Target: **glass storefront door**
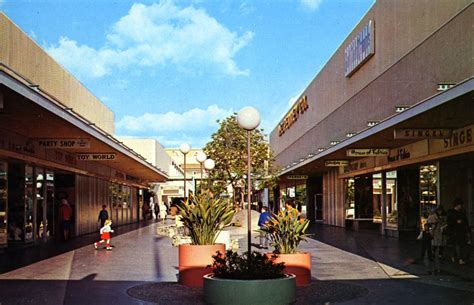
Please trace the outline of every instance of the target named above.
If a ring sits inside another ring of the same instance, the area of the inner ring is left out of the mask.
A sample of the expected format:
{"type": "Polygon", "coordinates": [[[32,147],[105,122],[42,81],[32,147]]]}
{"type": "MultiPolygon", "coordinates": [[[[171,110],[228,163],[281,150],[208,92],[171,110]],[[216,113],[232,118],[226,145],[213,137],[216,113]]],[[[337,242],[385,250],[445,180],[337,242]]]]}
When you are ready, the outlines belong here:
{"type": "Polygon", "coordinates": [[[54,203],[54,172],[46,170],[42,168],[36,168],[35,174],[36,180],[36,216],[35,214],[36,224],[35,231],[36,235],[36,239],[45,241],[54,235],[56,222],[56,211],[54,203]]]}
{"type": "Polygon", "coordinates": [[[34,197],[35,193],[34,178],[34,171],[32,166],[26,165],[25,168],[25,220],[26,218],[25,225],[25,242],[30,242],[34,241],[34,225],[33,227],[34,219],[34,197]]]}
{"type": "Polygon", "coordinates": [[[8,195],[8,185],[7,183],[8,179],[7,175],[8,171],[8,166],[6,162],[0,161],[0,247],[7,246],[7,217],[8,195]]]}

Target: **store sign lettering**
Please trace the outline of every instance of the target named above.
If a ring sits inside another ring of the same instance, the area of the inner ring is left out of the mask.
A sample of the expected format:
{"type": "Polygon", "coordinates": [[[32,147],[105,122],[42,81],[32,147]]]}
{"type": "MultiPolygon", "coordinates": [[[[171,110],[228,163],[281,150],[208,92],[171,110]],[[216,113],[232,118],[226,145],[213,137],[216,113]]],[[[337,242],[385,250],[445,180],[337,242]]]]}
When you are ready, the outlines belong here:
{"type": "Polygon", "coordinates": [[[452,129],[398,129],[394,131],[394,138],[397,139],[443,139],[450,138],[452,133],[452,129]]]}
{"type": "Polygon", "coordinates": [[[288,175],[286,178],[290,180],[304,180],[308,179],[308,176],[306,175],[288,175]]]}
{"type": "Polygon", "coordinates": [[[388,162],[392,162],[400,160],[409,159],[411,154],[409,154],[411,153],[404,148],[400,148],[402,149],[397,149],[396,154],[394,155],[388,156],[388,162]]]}
{"type": "Polygon", "coordinates": [[[51,149],[59,148],[64,149],[86,148],[90,148],[90,139],[37,139],[38,146],[42,148],[51,149]]]}
{"type": "Polygon", "coordinates": [[[344,67],[345,77],[349,77],[372,56],[374,55],[375,51],[375,46],[374,23],[371,19],[362,29],[357,35],[346,47],[344,51],[344,67]]]}
{"type": "Polygon", "coordinates": [[[368,149],[350,149],[346,151],[346,155],[350,157],[359,157],[378,156],[388,156],[389,154],[389,149],[381,148],[370,148],[368,149]]]}
{"type": "Polygon", "coordinates": [[[349,165],[349,161],[345,160],[327,160],[329,161],[325,161],[325,166],[328,167],[344,167],[349,165]]]}
{"type": "Polygon", "coordinates": [[[473,128],[471,125],[471,127],[454,131],[452,133],[451,137],[448,139],[444,139],[444,149],[449,149],[468,144],[472,143],[472,134],[473,128]]]}
{"type": "Polygon", "coordinates": [[[302,96],[295,105],[294,105],[292,109],[280,123],[278,127],[279,135],[280,136],[281,136],[298,120],[299,116],[303,114],[309,107],[307,99],[307,96],[302,96]]]}
{"type": "Polygon", "coordinates": [[[93,153],[89,154],[76,154],[76,159],[79,161],[112,161],[116,159],[116,154],[114,153],[93,153]]]}

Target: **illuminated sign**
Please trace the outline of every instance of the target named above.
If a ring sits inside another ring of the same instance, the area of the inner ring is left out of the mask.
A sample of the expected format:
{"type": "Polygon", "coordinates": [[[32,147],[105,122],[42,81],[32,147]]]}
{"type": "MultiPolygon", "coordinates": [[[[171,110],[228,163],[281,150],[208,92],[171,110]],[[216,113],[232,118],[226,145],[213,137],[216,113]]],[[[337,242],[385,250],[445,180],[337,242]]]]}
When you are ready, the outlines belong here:
{"type": "Polygon", "coordinates": [[[399,129],[394,131],[394,138],[397,139],[441,139],[450,138],[452,133],[452,129],[399,129]]]}
{"type": "Polygon", "coordinates": [[[112,161],[116,159],[116,154],[114,153],[86,153],[82,154],[76,154],[76,160],[81,161],[112,161]]]}
{"type": "Polygon", "coordinates": [[[289,111],[285,118],[280,122],[279,127],[279,136],[282,136],[298,119],[301,114],[302,114],[309,108],[307,100],[307,96],[302,96],[298,101],[293,107],[291,111],[289,111]]]}
{"type": "Polygon", "coordinates": [[[349,149],[346,151],[346,155],[352,157],[360,157],[379,156],[388,156],[389,154],[389,149],[381,148],[370,148],[368,149],[349,149]]]}
{"type": "Polygon", "coordinates": [[[306,175],[290,175],[286,176],[287,179],[292,180],[304,180],[308,179],[308,176],[306,175]]]}
{"type": "Polygon", "coordinates": [[[344,51],[344,68],[345,76],[349,77],[372,56],[375,52],[375,46],[374,23],[371,19],[362,29],[356,36],[346,47],[344,51]]]}
{"type": "Polygon", "coordinates": [[[85,138],[73,139],[74,138],[68,139],[63,139],[45,138],[43,139],[36,139],[37,144],[38,143],[39,148],[54,149],[58,148],[63,149],[69,149],[86,148],[90,148],[90,139],[85,138]]]}
{"type": "Polygon", "coordinates": [[[345,160],[327,160],[329,161],[325,161],[325,166],[328,167],[340,167],[347,166],[349,165],[349,161],[345,160]]]}

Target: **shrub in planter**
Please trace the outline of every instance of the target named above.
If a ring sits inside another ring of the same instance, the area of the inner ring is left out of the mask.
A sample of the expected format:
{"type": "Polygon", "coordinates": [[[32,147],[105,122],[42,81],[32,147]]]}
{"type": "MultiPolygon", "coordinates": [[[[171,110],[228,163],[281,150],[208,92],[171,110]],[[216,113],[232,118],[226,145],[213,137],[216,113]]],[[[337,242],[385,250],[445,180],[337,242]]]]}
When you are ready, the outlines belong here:
{"type": "Polygon", "coordinates": [[[296,298],[296,291],[295,276],[291,274],[285,274],[282,272],[284,268],[284,263],[274,263],[274,257],[269,257],[258,252],[246,253],[239,255],[231,251],[227,251],[226,255],[219,253],[213,257],[214,261],[212,268],[214,273],[204,276],[204,295],[206,303],[214,305],[246,305],[250,304],[269,305],[281,305],[292,304],[296,298]]]}
{"type": "Polygon", "coordinates": [[[271,241],[271,245],[275,248],[272,254],[266,255],[277,255],[276,262],[285,262],[286,267],[284,272],[288,273],[292,273],[296,275],[297,285],[305,285],[310,283],[311,279],[311,257],[309,252],[298,252],[297,249],[302,240],[306,240],[306,231],[309,225],[309,220],[297,216],[294,209],[281,211],[277,214],[273,214],[265,224],[259,231],[266,233],[271,241]]]}

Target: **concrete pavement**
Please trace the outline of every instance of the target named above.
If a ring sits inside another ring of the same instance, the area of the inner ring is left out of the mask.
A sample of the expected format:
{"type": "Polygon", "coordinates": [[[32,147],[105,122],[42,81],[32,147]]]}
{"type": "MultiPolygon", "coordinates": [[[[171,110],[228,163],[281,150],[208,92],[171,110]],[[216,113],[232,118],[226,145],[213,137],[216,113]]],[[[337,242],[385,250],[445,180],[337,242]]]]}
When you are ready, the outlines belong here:
{"type": "MultiPolygon", "coordinates": [[[[91,244],[73,250],[0,275],[0,304],[63,304],[67,305],[86,304],[108,305],[135,304],[154,304],[130,297],[127,293],[128,288],[147,283],[177,281],[177,248],[172,246],[169,238],[156,235],[156,228],[162,224],[155,223],[112,238],[112,244],[116,245],[113,251],[94,250],[91,244]]],[[[345,286],[354,285],[367,289],[368,293],[355,299],[345,300],[344,304],[474,304],[474,282],[464,280],[454,275],[432,276],[418,270],[403,268],[402,262],[398,265],[376,259],[354,241],[352,247],[357,250],[351,252],[349,248],[343,249],[315,239],[301,243],[301,249],[312,253],[312,274],[316,282],[311,287],[298,291],[299,296],[297,304],[320,304],[308,300],[304,296],[316,291],[319,286],[333,287],[335,295],[345,286]]],[[[246,228],[238,228],[231,231],[232,238],[245,236],[246,228]]],[[[241,238],[239,245],[246,249],[245,238],[241,238]]],[[[334,239],[341,238],[343,232],[338,232],[334,239]]],[[[200,300],[194,299],[194,304],[199,304],[200,300]]],[[[255,234],[253,242],[258,242],[255,234]]]]}

